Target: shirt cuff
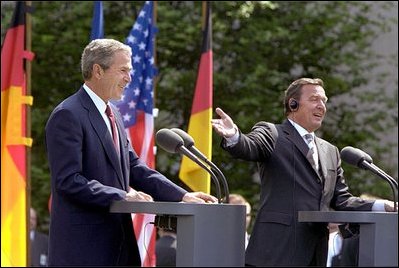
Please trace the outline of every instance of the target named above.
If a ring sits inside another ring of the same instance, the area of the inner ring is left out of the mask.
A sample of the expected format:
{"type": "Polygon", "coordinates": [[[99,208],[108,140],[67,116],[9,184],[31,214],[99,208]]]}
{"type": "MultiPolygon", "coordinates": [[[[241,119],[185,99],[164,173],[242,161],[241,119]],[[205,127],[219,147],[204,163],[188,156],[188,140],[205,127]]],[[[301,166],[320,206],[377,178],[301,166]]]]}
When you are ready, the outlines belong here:
{"type": "Polygon", "coordinates": [[[235,134],[231,137],[227,138],[225,138],[226,141],[225,146],[227,147],[231,147],[237,144],[239,140],[239,132],[237,126],[234,126],[235,130],[236,130],[235,134]]]}

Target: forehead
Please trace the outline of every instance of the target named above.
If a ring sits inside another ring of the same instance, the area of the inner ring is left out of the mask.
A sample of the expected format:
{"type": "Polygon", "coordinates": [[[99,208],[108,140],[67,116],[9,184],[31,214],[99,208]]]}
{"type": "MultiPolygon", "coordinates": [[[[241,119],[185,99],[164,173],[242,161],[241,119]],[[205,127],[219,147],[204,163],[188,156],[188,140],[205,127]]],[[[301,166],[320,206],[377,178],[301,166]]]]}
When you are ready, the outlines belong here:
{"type": "Polygon", "coordinates": [[[36,218],[36,212],[32,209],[30,209],[30,218],[36,218]]]}
{"type": "Polygon", "coordinates": [[[307,84],[302,87],[302,97],[317,96],[326,97],[325,91],[323,87],[319,85],[317,85],[307,84]]]}
{"type": "Polygon", "coordinates": [[[114,53],[113,65],[130,64],[131,62],[131,58],[129,53],[122,51],[118,51],[114,53]]]}

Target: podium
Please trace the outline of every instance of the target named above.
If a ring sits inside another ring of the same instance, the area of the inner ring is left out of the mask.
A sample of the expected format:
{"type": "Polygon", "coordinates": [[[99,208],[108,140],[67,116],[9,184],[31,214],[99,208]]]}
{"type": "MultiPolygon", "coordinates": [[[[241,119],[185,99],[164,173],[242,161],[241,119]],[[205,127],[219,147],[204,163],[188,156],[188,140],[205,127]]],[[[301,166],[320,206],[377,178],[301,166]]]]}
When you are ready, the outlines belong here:
{"type": "Polygon", "coordinates": [[[155,214],[161,216],[167,215],[178,218],[176,227],[177,235],[176,266],[206,266],[210,267],[227,266],[244,266],[245,260],[245,233],[246,227],[245,223],[246,207],[243,205],[221,204],[206,204],[190,203],[168,202],[145,202],[115,201],[110,208],[110,212],[115,213],[138,213],[155,214]]]}
{"type": "Polygon", "coordinates": [[[318,211],[298,211],[298,222],[320,222],[343,223],[355,223],[359,224],[359,256],[358,265],[370,267],[379,266],[393,266],[398,267],[398,212],[374,212],[352,211],[332,211],[328,212],[318,211]]]}

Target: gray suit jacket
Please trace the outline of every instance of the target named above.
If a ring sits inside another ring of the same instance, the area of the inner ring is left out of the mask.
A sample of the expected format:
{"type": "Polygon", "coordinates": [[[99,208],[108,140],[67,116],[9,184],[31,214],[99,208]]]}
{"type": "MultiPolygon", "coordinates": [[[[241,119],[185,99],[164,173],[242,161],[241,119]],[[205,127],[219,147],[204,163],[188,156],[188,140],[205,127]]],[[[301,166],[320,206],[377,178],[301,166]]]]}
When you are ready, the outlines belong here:
{"type": "Polygon", "coordinates": [[[331,208],[335,210],[370,210],[374,201],[366,201],[351,195],[345,182],[338,148],[324,140],[316,137],[315,141],[319,156],[320,173],[315,171],[306,157],[309,148],[296,130],[289,121],[285,120],[282,124],[276,125],[265,122],[258,122],[247,135],[240,133],[239,142],[231,147],[226,147],[225,141],[222,141],[222,147],[234,157],[258,163],[261,183],[260,205],[246,253],[246,264],[260,266],[292,265],[299,266],[306,266],[316,259],[319,265],[325,265],[327,254],[328,231],[325,224],[315,223],[301,223],[297,221],[298,211],[326,211],[331,208]]]}

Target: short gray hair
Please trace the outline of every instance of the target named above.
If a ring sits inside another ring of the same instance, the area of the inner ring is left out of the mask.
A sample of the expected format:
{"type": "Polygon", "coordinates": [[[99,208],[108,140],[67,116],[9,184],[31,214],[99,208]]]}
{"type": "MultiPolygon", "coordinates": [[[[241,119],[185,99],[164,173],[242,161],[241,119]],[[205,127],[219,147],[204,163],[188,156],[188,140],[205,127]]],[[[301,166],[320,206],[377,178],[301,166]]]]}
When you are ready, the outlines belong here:
{"type": "Polygon", "coordinates": [[[98,64],[105,70],[109,68],[112,65],[115,53],[119,51],[125,52],[131,56],[132,55],[132,51],[130,47],[116,40],[112,39],[95,39],[90,42],[85,48],[82,54],[81,59],[81,68],[83,79],[86,80],[90,79],[92,75],[92,69],[94,64],[98,64]]]}
{"type": "Polygon", "coordinates": [[[322,87],[324,87],[324,82],[319,78],[299,78],[291,83],[285,92],[284,103],[283,102],[284,106],[285,115],[288,115],[291,111],[290,107],[289,106],[289,101],[291,98],[296,99],[298,102],[302,94],[302,87],[309,84],[314,85],[318,85],[322,87]]]}

